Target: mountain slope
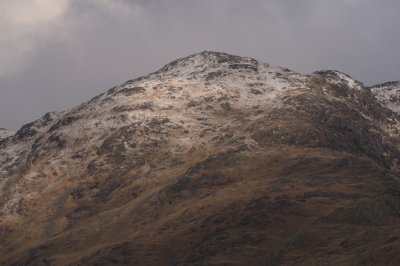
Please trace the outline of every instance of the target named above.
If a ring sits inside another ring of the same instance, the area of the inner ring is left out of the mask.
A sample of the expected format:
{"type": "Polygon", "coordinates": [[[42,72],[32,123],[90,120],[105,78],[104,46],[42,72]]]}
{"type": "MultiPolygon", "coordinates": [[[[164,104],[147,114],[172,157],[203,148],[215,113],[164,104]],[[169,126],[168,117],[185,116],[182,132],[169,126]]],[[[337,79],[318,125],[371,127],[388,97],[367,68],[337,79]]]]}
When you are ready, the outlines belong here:
{"type": "Polygon", "coordinates": [[[0,140],[8,137],[13,135],[14,134],[16,133],[3,128],[0,128],[0,140]]]}
{"type": "Polygon", "coordinates": [[[383,104],[395,112],[400,113],[400,81],[395,81],[397,82],[389,82],[377,85],[370,87],[371,91],[376,95],[378,100],[383,104]]]}
{"type": "Polygon", "coordinates": [[[249,265],[310,265],[331,264],[338,265],[393,264],[400,259],[398,252],[400,235],[399,218],[400,214],[399,153],[399,113],[380,96],[381,91],[367,88],[339,71],[320,71],[306,76],[248,58],[213,52],[202,52],[173,62],[154,73],[122,84],[69,111],[47,114],[40,119],[23,127],[13,135],[0,141],[0,262],[6,265],[249,265]]]}

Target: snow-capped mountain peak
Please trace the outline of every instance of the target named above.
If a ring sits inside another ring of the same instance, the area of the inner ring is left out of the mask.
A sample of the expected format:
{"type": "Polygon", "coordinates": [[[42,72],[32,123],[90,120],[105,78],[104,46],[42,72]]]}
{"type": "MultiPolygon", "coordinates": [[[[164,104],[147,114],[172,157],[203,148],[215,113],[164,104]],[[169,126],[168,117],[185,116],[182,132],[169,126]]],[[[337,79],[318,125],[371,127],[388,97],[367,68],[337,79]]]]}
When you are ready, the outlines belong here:
{"type": "Polygon", "coordinates": [[[195,72],[200,72],[208,70],[217,69],[229,68],[234,69],[246,69],[254,71],[257,71],[258,61],[254,59],[246,57],[242,57],[218,52],[206,51],[202,51],[204,52],[194,54],[183,58],[178,59],[168,64],[157,72],[181,71],[183,70],[195,72]]]}
{"type": "Polygon", "coordinates": [[[150,79],[152,80],[182,82],[207,81],[223,81],[228,79],[238,81],[260,79],[260,73],[264,79],[268,76],[273,77],[276,75],[299,75],[289,69],[273,66],[269,64],[260,62],[252,58],[232,55],[225,53],[208,51],[204,51],[182,58],[178,59],[166,65],[159,70],[146,76],[133,80],[129,81],[130,83],[141,82],[150,79]]]}

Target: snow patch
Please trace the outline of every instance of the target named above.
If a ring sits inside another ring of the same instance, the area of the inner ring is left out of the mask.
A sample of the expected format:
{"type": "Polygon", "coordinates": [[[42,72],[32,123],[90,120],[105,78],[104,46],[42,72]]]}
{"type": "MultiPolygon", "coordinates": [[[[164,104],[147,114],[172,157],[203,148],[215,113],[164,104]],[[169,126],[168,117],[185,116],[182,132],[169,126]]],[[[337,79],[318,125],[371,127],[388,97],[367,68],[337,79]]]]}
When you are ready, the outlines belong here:
{"type": "Polygon", "coordinates": [[[400,82],[388,82],[386,83],[380,84],[370,87],[372,93],[375,95],[379,102],[393,111],[399,114],[400,114],[400,82]]]}
{"type": "Polygon", "coordinates": [[[15,133],[15,131],[11,131],[6,129],[1,128],[3,129],[0,129],[0,140],[3,139],[13,136],[15,133]]]}

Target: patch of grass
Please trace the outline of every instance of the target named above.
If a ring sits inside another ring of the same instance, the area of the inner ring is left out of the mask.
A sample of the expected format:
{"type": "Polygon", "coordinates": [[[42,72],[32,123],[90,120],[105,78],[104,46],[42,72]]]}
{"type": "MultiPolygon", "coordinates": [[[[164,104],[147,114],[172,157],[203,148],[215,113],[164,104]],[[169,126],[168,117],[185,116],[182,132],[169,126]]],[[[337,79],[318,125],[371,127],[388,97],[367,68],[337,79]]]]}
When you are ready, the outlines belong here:
{"type": "Polygon", "coordinates": [[[308,232],[310,228],[309,226],[306,226],[289,237],[282,245],[282,246],[277,249],[268,259],[265,265],[268,266],[280,265],[282,260],[284,256],[287,251],[295,246],[305,237],[308,232]]]}
{"type": "Polygon", "coordinates": [[[374,252],[373,250],[369,250],[362,253],[358,254],[352,258],[352,264],[353,266],[370,265],[375,265],[374,263],[375,257],[374,252]]]}

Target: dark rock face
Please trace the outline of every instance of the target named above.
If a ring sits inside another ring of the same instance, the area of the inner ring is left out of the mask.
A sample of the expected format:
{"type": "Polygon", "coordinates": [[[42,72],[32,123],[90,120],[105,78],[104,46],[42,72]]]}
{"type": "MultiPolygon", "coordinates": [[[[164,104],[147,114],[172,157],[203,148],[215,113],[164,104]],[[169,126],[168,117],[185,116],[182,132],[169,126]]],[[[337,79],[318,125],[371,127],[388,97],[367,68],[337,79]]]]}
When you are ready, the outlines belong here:
{"type": "Polygon", "coordinates": [[[125,96],[131,96],[135,94],[142,93],[146,92],[144,91],[146,90],[142,87],[135,87],[131,88],[125,88],[120,91],[119,92],[119,93],[124,95],[125,96]]]}
{"type": "Polygon", "coordinates": [[[75,121],[79,119],[78,117],[66,116],[68,117],[63,118],[60,120],[55,124],[51,127],[50,126],[49,132],[59,129],[62,127],[63,127],[67,126],[71,124],[75,121]]]}
{"type": "Polygon", "coordinates": [[[158,71],[115,87],[70,111],[48,114],[0,140],[0,265],[396,265],[400,259],[400,185],[399,181],[400,123],[396,95],[398,83],[389,83],[369,88],[338,71],[319,71],[306,76],[248,58],[207,51],[171,62],[158,71]]]}
{"type": "Polygon", "coordinates": [[[15,138],[18,140],[24,140],[28,139],[36,134],[37,134],[37,129],[36,131],[33,127],[35,124],[35,122],[31,122],[21,127],[21,129],[16,132],[15,138]]]}

